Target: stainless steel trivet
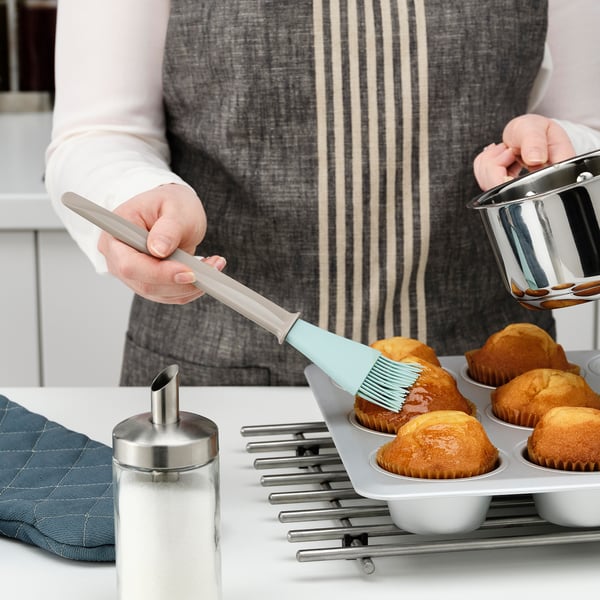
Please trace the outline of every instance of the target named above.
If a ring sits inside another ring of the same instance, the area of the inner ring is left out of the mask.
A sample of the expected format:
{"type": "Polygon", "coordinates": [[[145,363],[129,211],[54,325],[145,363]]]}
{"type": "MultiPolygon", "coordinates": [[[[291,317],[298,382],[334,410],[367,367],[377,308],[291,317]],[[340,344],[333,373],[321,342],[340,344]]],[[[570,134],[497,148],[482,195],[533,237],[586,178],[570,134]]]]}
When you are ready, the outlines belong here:
{"type": "Polygon", "coordinates": [[[600,541],[600,528],[569,529],[551,524],[539,517],[530,495],[501,496],[493,498],[486,520],[480,528],[471,533],[451,536],[424,536],[406,532],[393,525],[386,502],[361,497],[354,491],[324,422],[246,426],[241,429],[242,437],[259,437],[264,439],[248,442],[246,448],[249,453],[271,455],[254,459],[254,467],[258,470],[273,470],[278,472],[260,476],[262,486],[287,488],[298,485],[294,491],[276,491],[269,494],[269,502],[274,505],[317,503],[315,508],[284,510],[279,513],[279,522],[286,523],[324,522],[321,527],[289,530],[287,537],[289,542],[338,544],[330,547],[306,548],[296,551],[296,559],[301,562],[356,559],[366,574],[375,572],[374,557],[504,548],[600,541]],[[275,440],[272,436],[287,436],[275,440]]]}

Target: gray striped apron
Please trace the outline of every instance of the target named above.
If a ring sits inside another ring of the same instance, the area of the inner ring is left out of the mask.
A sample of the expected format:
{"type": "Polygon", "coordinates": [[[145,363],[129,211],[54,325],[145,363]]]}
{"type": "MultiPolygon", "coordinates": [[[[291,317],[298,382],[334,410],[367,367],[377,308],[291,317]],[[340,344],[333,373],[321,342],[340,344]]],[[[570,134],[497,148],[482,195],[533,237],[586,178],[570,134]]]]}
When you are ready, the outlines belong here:
{"type": "MultiPolygon", "coordinates": [[[[490,333],[514,321],[534,321],[552,332],[552,315],[528,311],[513,301],[505,290],[478,216],[464,207],[478,191],[472,172],[472,160],[484,144],[499,139],[507,120],[526,111],[528,93],[540,66],[546,30],[546,2],[511,0],[172,0],[164,67],[165,106],[173,169],[194,187],[206,207],[209,232],[197,252],[202,255],[221,254],[228,258],[227,273],[291,311],[301,311],[303,320],[364,343],[397,334],[428,342],[441,355],[459,354],[482,343],[490,333]]],[[[207,296],[185,306],[166,306],[135,297],[126,341],[122,384],[145,385],[167,364],[178,362],[184,385],[304,385],[304,356],[207,296]]]]}

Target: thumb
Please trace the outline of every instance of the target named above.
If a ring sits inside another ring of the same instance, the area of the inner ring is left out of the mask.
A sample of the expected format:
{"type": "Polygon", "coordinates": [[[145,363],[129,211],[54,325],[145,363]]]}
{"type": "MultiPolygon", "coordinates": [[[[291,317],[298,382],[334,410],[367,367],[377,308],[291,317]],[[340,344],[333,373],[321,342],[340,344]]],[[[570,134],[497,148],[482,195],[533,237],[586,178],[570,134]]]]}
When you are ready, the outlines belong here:
{"type": "Polygon", "coordinates": [[[513,149],[516,155],[521,157],[523,163],[527,166],[539,166],[548,163],[548,128],[551,120],[539,115],[525,115],[515,119],[508,124],[504,133],[504,140],[507,146],[513,149]]]}
{"type": "Polygon", "coordinates": [[[163,216],[156,221],[148,233],[147,246],[149,251],[155,256],[159,258],[164,258],[170,255],[179,247],[182,237],[182,231],[180,225],[174,220],[163,216]]]}
{"type": "Polygon", "coordinates": [[[524,141],[521,150],[521,157],[526,166],[536,166],[545,165],[548,161],[548,147],[545,135],[541,135],[535,132],[524,141]]]}

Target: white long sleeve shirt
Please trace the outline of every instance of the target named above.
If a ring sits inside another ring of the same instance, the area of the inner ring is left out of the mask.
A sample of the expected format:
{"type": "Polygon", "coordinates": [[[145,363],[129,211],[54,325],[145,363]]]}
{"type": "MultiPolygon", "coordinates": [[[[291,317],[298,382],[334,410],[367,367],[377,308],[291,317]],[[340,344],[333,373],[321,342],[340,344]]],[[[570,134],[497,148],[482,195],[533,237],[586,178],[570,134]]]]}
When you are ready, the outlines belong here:
{"type": "MultiPolygon", "coordinates": [[[[99,230],[64,207],[59,200],[65,191],[77,192],[112,210],[129,198],[163,184],[184,182],[170,170],[162,101],[162,66],[165,38],[169,15],[169,0],[61,0],[58,6],[56,54],[56,93],[52,140],[47,152],[46,185],[54,206],[69,232],[99,272],[106,272],[106,262],[97,249],[99,230]]],[[[597,33],[600,22],[600,3],[596,0],[550,0],[547,52],[531,98],[530,110],[556,119],[567,131],[578,154],[600,147],[600,37],[597,33]]]]}

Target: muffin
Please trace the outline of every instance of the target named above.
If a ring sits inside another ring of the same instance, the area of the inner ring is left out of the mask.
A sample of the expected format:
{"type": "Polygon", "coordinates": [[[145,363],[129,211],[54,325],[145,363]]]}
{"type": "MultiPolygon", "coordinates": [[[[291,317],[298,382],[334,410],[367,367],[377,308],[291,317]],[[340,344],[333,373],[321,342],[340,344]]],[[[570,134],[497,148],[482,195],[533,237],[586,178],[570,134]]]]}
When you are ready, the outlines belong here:
{"type": "Polygon", "coordinates": [[[416,416],[434,410],[455,410],[470,414],[475,414],[476,410],[475,406],[461,394],[453,377],[442,368],[431,363],[419,357],[409,355],[398,362],[418,363],[423,367],[415,383],[409,391],[399,412],[394,412],[372,403],[358,396],[355,397],[354,412],[358,422],[369,429],[387,433],[396,434],[400,427],[416,416]]]}
{"type": "Polygon", "coordinates": [[[553,408],[546,412],[534,429],[527,443],[527,451],[529,459],[540,466],[556,469],[572,471],[600,471],[600,410],[595,408],[564,406],[553,408]]]}
{"type": "Polygon", "coordinates": [[[547,368],[558,369],[579,374],[579,367],[568,362],[564,350],[561,345],[556,343],[550,335],[538,326],[528,323],[518,323],[509,325],[502,330],[491,335],[482,347],[465,353],[470,377],[476,381],[485,385],[498,386],[503,385],[515,377],[527,371],[538,368],[547,368]]]}
{"type": "Polygon", "coordinates": [[[498,450],[489,439],[482,425],[476,418],[461,411],[449,410],[429,412],[414,418],[399,429],[396,438],[379,448],[376,457],[377,464],[387,471],[404,476],[434,479],[450,479],[468,477],[484,474],[494,469],[498,463],[498,450]]]}
{"type": "Polygon", "coordinates": [[[398,361],[409,355],[419,357],[437,366],[441,366],[435,351],[429,346],[418,340],[411,338],[399,336],[387,338],[376,341],[369,345],[380,352],[386,357],[392,360],[398,361]]]}
{"type": "Polygon", "coordinates": [[[559,406],[576,406],[600,409],[600,396],[587,383],[580,375],[556,369],[540,368],[525,372],[492,391],[491,396],[492,411],[499,419],[512,424],[528,427],[534,427],[545,413],[552,408],[559,406]]]}

